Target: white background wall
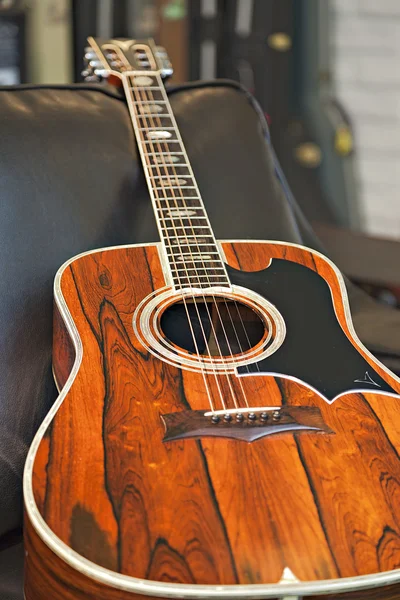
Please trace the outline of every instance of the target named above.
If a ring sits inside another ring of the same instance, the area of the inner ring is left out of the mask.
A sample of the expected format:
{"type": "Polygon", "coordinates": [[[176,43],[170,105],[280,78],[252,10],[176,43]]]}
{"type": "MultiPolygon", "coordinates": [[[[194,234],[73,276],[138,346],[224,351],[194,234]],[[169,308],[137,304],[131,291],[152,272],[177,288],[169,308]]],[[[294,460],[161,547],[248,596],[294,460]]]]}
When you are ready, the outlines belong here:
{"type": "Polygon", "coordinates": [[[356,147],[358,155],[357,166],[360,183],[360,193],[367,231],[375,235],[400,239],[400,0],[332,0],[332,63],[336,94],[350,114],[355,132],[356,147]]]}

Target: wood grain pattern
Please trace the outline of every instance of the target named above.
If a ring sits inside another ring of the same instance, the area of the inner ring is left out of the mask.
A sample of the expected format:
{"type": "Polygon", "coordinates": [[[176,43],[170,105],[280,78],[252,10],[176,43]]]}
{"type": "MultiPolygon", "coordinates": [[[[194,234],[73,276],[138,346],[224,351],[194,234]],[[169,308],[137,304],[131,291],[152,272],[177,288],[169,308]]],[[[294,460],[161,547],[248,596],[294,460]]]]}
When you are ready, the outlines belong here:
{"type": "MultiPolygon", "coordinates": [[[[371,394],[348,394],[330,405],[300,383],[273,377],[246,376],[241,383],[255,406],[286,404],[319,408],[324,422],[336,435],[287,433],[249,443],[221,438],[188,439],[163,443],[164,428],[159,415],[188,410],[206,410],[208,406],[202,374],[185,371],[161,361],[147,351],[133,333],[132,318],[135,309],[144,297],[165,285],[157,248],[149,245],[89,254],[71,263],[62,276],[62,291],[83,343],[83,360],[77,376],[40,445],[33,469],[33,492],[40,513],[56,536],[75,551],[97,564],[124,575],[166,582],[208,584],[275,584],[288,566],[301,582],[373,574],[400,567],[400,475],[398,451],[400,444],[400,400],[371,394]]],[[[244,271],[264,269],[275,256],[304,264],[328,280],[339,322],[351,340],[339,285],[332,267],[318,256],[302,249],[278,244],[239,242],[222,244],[229,264],[244,271]]],[[[44,546],[28,520],[27,600],[43,600],[36,573],[49,572],[44,580],[53,586],[64,577],[54,598],[122,598],[134,596],[113,591],[88,591],[86,596],[68,594],[65,584],[101,587],[74,571],[44,546]]],[[[71,346],[60,321],[55,319],[55,372],[63,386],[66,368],[70,368],[71,346]]],[[[400,598],[400,586],[386,590],[362,591],[362,598],[400,598]]],[[[361,351],[382,377],[400,392],[399,383],[361,351]]],[[[208,375],[210,388],[216,384],[208,375]]]]}
{"type": "MultiPolygon", "coordinates": [[[[58,558],[37,535],[30,522],[26,518],[25,523],[25,547],[27,556],[25,574],[26,583],[25,588],[25,600],[49,600],[49,590],[51,590],[51,600],[146,600],[150,597],[111,588],[83,575],[58,558]]],[[[399,600],[399,589],[397,585],[382,588],[359,591],[352,593],[329,595],[324,595],[322,600],[399,600]]],[[[315,600],[315,596],[307,596],[302,600],[315,600]]]]}

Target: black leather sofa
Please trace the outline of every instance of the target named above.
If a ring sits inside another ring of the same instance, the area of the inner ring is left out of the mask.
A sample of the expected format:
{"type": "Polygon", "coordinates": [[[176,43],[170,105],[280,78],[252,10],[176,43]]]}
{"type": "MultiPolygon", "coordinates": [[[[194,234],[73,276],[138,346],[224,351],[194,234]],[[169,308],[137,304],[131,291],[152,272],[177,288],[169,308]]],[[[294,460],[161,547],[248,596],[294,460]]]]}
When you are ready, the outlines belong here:
{"type": "MultiPolygon", "coordinates": [[[[22,474],[25,456],[36,429],[56,397],[51,371],[52,285],[55,272],[65,260],[85,250],[112,245],[154,241],[158,238],[144,179],[137,157],[134,139],[125,102],[114,92],[104,88],[79,85],[70,87],[40,87],[26,86],[0,89],[0,473],[0,600],[21,600],[23,551],[20,534],[22,519],[22,474]]],[[[196,84],[171,90],[171,101],[217,237],[221,239],[280,239],[321,249],[321,245],[290,192],[274,159],[264,117],[250,96],[236,84],[225,81],[211,84],[196,84]]],[[[400,313],[378,304],[349,283],[349,292],[356,330],[364,343],[383,361],[400,372],[400,313]]]]}

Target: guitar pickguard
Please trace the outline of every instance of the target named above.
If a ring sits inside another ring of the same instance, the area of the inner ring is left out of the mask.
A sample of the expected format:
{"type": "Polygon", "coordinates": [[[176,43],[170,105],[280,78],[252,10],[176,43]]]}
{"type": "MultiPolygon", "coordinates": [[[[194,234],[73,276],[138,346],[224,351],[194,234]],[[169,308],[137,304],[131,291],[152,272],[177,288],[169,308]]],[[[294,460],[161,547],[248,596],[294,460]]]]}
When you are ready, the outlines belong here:
{"type": "Polygon", "coordinates": [[[261,271],[253,272],[239,271],[227,265],[228,274],[232,283],[253,290],[274,304],[282,315],[286,325],[286,338],[281,347],[272,355],[251,365],[237,368],[239,375],[274,375],[298,380],[318,393],[328,402],[332,403],[339,397],[349,392],[398,394],[364,358],[351,343],[341,327],[336,316],[330,289],[324,278],[314,271],[298,263],[282,259],[273,259],[269,267],[261,271]]]}

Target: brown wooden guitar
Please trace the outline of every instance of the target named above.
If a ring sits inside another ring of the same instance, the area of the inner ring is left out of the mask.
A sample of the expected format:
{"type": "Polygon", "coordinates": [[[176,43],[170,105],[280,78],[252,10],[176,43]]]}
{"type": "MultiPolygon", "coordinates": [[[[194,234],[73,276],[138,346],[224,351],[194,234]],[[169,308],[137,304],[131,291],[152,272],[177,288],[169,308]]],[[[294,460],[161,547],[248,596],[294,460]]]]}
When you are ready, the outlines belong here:
{"type": "Polygon", "coordinates": [[[162,77],[171,71],[166,55],[149,41],[89,39],[88,60],[95,73],[121,82],[126,96],[161,239],[160,243],[116,247],[87,252],[66,262],[55,279],[54,375],[61,394],[34,438],[24,473],[26,566],[25,600],[134,600],[147,597],[226,600],[263,598],[400,599],[400,380],[374,358],[358,340],[352,324],[344,282],[337,268],[318,252],[293,244],[262,241],[216,241],[163,85],[162,77]]]}

